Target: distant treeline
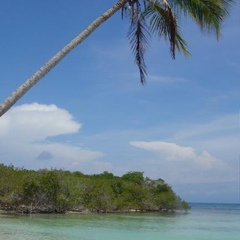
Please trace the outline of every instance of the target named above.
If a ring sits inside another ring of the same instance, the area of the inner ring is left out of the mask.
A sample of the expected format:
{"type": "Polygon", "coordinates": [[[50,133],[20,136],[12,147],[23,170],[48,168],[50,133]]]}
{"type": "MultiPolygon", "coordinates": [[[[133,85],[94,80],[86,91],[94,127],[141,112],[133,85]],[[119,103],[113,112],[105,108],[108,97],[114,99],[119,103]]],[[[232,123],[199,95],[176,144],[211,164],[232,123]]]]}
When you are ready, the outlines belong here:
{"type": "Polygon", "coordinates": [[[78,171],[73,172],[53,169],[49,170],[43,169],[37,171],[29,170],[22,168],[15,168],[13,165],[7,166],[0,164],[0,209],[7,211],[42,213],[64,213],[68,211],[110,212],[145,211],[164,211],[187,210],[190,208],[188,204],[175,194],[171,187],[162,179],[153,180],[143,176],[143,172],[129,172],[120,177],[106,171],[100,174],[88,175],[82,173],[78,171]]]}

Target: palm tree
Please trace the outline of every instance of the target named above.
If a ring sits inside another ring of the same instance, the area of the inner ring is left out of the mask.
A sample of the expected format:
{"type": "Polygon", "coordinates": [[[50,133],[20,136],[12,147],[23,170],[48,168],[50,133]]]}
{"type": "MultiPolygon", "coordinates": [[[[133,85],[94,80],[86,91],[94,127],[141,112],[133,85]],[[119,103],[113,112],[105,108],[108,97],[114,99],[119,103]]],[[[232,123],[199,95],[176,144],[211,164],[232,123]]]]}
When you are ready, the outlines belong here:
{"type": "Polygon", "coordinates": [[[132,51],[135,57],[135,61],[139,69],[141,83],[144,84],[146,80],[147,73],[144,58],[144,54],[148,46],[150,36],[156,33],[161,37],[163,37],[170,44],[170,52],[174,60],[175,57],[175,50],[177,50],[185,55],[189,55],[186,43],[179,31],[178,20],[182,15],[192,18],[200,28],[202,31],[206,31],[209,33],[215,33],[217,38],[219,37],[222,23],[228,15],[229,9],[234,0],[118,0],[112,7],[95,20],[83,31],[47,62],[38,70],[7,98],[0,105],[0,117],[5,113],[29,90],[52,69],[72,50],[89,36],[97,28],[114,14],[120,10],[122,10],[122,16],[130,19],[130,26],[128,36],[132,51]]]}

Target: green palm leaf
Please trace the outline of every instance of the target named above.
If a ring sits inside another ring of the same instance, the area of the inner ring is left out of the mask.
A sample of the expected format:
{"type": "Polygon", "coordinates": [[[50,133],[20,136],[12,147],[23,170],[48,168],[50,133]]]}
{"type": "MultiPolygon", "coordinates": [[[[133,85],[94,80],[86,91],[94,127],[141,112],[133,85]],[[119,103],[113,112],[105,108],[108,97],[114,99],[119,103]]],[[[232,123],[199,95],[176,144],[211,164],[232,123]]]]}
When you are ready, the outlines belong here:
{"type": "MultiPolygon", "coordinates": [[[[140,3],[141,2],[136,0],[134,1],[129,0],[127,8],[126,6],[125,4],[124,8],[125,12],[125,15],[129,17],[131,22],[129,30],[127,35],[130,42],[131,49],[133,53],[135,58],[135,62],[137,65],[139,69],[141,83],[144,84],[146,80],[147,71],[146,70],[146,66],[144,58],[144,55],[149,44],[149,43],[148,39],[150,35],[148,29],[145,19],[142,13],[142,8],[140,3]],[[126,9],[130,10],[126,12],[126,9]]],[[[144,0],[143,9],[145,9],[145,2],[144,0]]]]}
{"type": "Polygon", "coordinates": [[[146,66],[144,58],[144,55],[149,44],[148,38],[150,37],[148,30],[145,20],[143,17],[141,12],[136,12],[133,17],[131,23],[128,33],[128,38],[130,42],[131,49],[135,57],[135,61],[139,69],[141,83],[144,84],[146,79],[147,72],[146,70],[146,66]]]}
{"type": "Polygon", "coordinates": [[[221,25],[223,21],[228,15],[229,14],[228,10],[233,2],[235,1],[231,0],[168,0],[170,5],[175,12],[184,14],[187,16],[189,16],[195,21],[202,31],[206,31],[209,33],[215,33],[217,37],[218,38],[221,32],[221,25]]]}
{"type": "Polygon", "coordinates": [[[144,16],[149,19],[150,30],[151,29],[153,33],[157,33],[160,37],[164,37],[167,42],[169,42],[170,46],[170,51],[173,58],[175,58],[175,49],[176,49],[181,52],[186,56],[190,54],[187,49],[187,45],[185,41],[181,35],[177,23],[178,18],[167,1],[149,1],[149,3],[147,7],[144,12],[144,16]]]}

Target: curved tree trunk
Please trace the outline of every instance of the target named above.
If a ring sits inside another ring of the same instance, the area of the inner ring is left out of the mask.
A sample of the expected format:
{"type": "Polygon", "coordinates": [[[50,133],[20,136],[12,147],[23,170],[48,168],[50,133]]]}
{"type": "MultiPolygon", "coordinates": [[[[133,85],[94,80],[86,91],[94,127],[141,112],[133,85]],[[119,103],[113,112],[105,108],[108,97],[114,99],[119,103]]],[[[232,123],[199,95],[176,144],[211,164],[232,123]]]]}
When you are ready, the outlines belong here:
{"type": "Polygon", "coordinates": [[[0,104],[0,117],[10,109],[25,93],[29,90],[40,80],[52,69],[72,50],[83,41],[97,28],[114,14],[120,9],[129,1],[127,0],[117,0],[119,1],[108,10],[95,20],[83,31],[75,38],[71,41],[61,50],[47,62],[36,72],[28,79],[17,89],[7,98],[6,97],[5,101],[0,104]]]}

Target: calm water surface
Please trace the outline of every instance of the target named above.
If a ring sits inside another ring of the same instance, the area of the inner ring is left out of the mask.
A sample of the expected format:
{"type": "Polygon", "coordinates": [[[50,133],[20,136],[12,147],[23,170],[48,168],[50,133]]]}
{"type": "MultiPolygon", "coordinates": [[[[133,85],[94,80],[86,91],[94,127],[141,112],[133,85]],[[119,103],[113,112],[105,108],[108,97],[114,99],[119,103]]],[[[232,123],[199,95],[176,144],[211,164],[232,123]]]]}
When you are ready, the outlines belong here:
{"type": "Polygon", "coordinates": [[[185,214],[178,213],[174,214],[139,214],[135,213],[129,214],[78,214],[56,215],[22,215],[0,214],[0,240],[79,240],[136,240],[214,240],[240,240],[240,205],[236,204],[192,204],[192,209],[189,213],[185,214]]]}

